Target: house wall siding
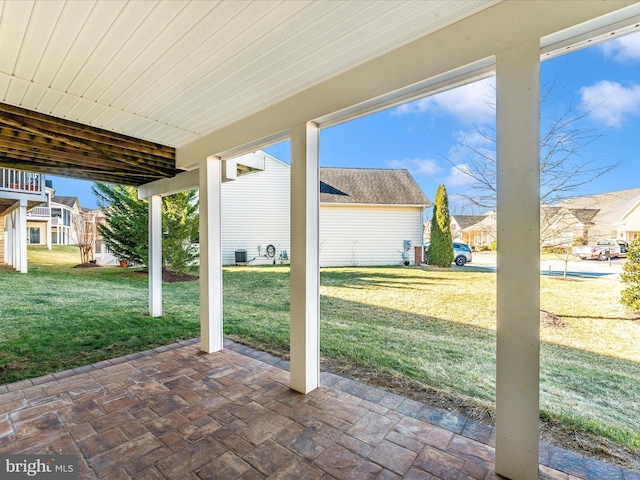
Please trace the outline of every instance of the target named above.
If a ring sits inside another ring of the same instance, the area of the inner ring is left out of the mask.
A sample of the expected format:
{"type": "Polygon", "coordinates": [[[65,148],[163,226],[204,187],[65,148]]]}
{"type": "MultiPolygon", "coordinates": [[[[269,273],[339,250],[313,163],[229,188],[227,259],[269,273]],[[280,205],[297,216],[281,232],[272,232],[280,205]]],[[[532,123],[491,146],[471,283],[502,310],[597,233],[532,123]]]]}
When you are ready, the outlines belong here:
{"type": "MultiPolygon", "coordinates": [[[[403,240],[411,240],[413,246],[420,245],[422,236],[421,209],[416,207],[356,206],[343,207],[326,204],[320,207],[320,266],[360,266],[397,265],[403,262],[403,240]]],[[[407,252],[407,259],[413,262],[413,248],[407,252]]]]}
{"type": "MultiPolygon", "coordinates": [[[[243,176],[222,185],[221,203],[222,225],[222,261],[224,265],[235,264],[235,250],[245,249],[250,265],[281,263],[280,255],[284,250],[290,257],[290,169],[288,165],[265,155],[265,171],[243,176]],[[264,254],[268,245],[273,245],[276,249],[275,258],[266,258],[264,254]]],[[[421,245],[422,228],[421,208],[401,206],[371,206],[320,204],[320,266],[353,266],[396,265],[402,262],[403,240],[411,240],[412,245],[421,245]]],[[[413,249],[407,253],[409,261],[413,261],[413,249]]]]}
{"type": "Polygon", "coordinates": [[[633,241],[637,237],[640,232],[640,204],[624,219],[623,225],[618,226],[618,233],[617,238],[622,238],[629,242],[633,241]]]}
{"type": "Polygon", "coordinates": [[[279,264],[281,251],[290,252],[290,214],[289,210],[290,200],[290,167],[265,155],[265,171],[242,176],[236,180],[222,184],[221,204],[222,226],[222,261],[224,265],[235,264],[235,250],[246,249],[248,260],[255,259],[249,263],[253,265],[272,263],[275,259],[279,264]],[[268,245],[274,245],[276,252],[275,258],[269,259],[263,256],[268,245]],[[261,245],[261,252],[257,249],[261,245]]]}

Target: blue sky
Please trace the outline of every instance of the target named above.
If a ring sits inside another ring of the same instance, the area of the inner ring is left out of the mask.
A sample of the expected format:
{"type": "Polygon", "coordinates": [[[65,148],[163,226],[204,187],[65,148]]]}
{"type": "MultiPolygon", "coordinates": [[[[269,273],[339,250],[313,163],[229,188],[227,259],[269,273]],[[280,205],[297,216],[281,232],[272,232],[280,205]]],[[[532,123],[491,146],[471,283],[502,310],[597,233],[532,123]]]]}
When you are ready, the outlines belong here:
{"type": "MultiPolygon", "coordinates": [[[[320,131],[320,160],[322,166],[374,168],[408,168],[428,198],[433,199],[438,185],[444,183],[449,194],[452,207],[458,213],[462,213],[463,205],[456,195],[469,189],[469,177],[463,174],[466,150],[460,147],[460,138],[476,146],[483,146],[475,127],[487,128],[494,125],[492,77],[491,78],[320,131]]],[[[594,165],[623,164],[612,172],[595,180],[584,187],[579,194],[598,193],[640,187],[640,32],[545,61],[541,65],[541,86],[556,81],[551,100],[542,105],[542,116],[560,115],[572,107],[577,114],[586,114],[579,126],[600,135],[582,154],[580,161],[593,160],[594,165]]],[[[92,183],[49,176],[58,195],[78,196],[83,207],[95,207],[95,199],[91,191],[92,183]]],[[[289,163],[289,143],[285,142],[264,150],[289,163]]]]}

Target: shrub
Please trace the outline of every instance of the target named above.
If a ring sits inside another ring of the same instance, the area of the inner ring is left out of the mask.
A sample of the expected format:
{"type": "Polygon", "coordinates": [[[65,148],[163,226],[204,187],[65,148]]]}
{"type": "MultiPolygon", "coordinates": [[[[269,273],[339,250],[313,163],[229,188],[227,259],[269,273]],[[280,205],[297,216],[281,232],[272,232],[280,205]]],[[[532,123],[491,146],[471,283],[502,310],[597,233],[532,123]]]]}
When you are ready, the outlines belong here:
{"type": "Polygon", "coordinates": [[[623,267],[623,272],[620,277],[622,282],[628,286],[622,290],[622,294],[621,303],[635,311],[640,311],[640,238],[636,238],[630,245],[627,251],[627,259],[623,267]]]}
{"type": "Polygon", "coordinates": [[[444,185],[440,185],[437,191],[433,209],[433,215],[431,225],[431,239],[427,254],[429,264],[444,267],[450,267],[454,259],[453,243],[450,225],[450,219],[447,194],[444,185]]]}

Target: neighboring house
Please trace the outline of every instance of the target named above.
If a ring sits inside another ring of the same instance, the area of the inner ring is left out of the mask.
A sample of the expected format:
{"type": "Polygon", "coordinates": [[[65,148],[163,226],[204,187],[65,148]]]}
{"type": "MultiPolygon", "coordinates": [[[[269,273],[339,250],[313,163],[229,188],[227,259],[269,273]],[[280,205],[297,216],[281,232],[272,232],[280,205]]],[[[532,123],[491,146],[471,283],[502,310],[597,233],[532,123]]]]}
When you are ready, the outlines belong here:
{"type": "MultiPolygon", "coordinates": [[[[423,210],[431,204],[407,170],[335,168],[321,167],[320,175],[320,266],[390,265],[399,264],[406,259],[413,260],[412,250],[405,248],[405,240],[420,246],[422,232],[423,210]]],[[[222,185],[222,236],[223,264],[234,264],[236,250],[246,250],[249,264],[286,263],[290,256],[290,166],[282,161],[263,152],[256,153],[265,157],[264,171],[244,176],[222,185]],[[272,254],[271,245],[276,250],[272,254]]]]}
{"type": "MultiPolygon", "coordinates": [[[[450,221],[450,226],[453,240],[459,241],[474,247],[486,246],[489,247],[496,238],[496,215],[494,210],[482,215],[452,215],[450,221]]],[[[424,242],[428,242],[430,239],[431,221],[427,221],[424,225],[424,242]]]]}
{"type": "Polygon", "coordinates": [[[96,237],[94,247],[94,258],[99,265],[118,265],[119,259],[115,257],[107,247],[105,241],[97,227],[99,225],[105,225],[106,221],[104,213],[101,209],[85,209],[85,211],[94,215],[96,226],[96,237]]]}
{"type": "MultiPolygon", "coordinates": [[[[581,239],[583,243],[593,242],[600,238],[617,238],[630,242],[640,236],[640,188],[631,189],[597,194],[566,200],[555,205],[542,205],[540,211],[541,246],[570,245],[581,239]]],[[[455,215],[451,217],[451,229],[453,238],[458,239],[474,247],[481,246],[489,246],[496,237],[496,212],[492,211],[484,215],[455,215]]],[[[431,223],[425,223],[425,233],[427,240],[431,223]]]]}
{"type": "Polygon", "coordinates": [[[483,215],[453,215],[451,218],[452,239],[461,241],[473,247],[484,246],[489,247],[496,238],[496,219],[495,210],[483,215]]]}
{"type": "Polygon", "coordinates": [[[77,244],[72,218],[81,210],[77,197],[56,196],[51,181],[47,181],[42,174],[9,169],[0,169],[0,262],[7,263],[22,272],[27,272],[26,244],[41,245],[51,248],[51,244],[77,244]]]}
{"type": "Polygon", "coordinates": [[[585,227],[582,235],[585,241],[592,242],[600,238],[617,238],[630,242],[640,234],[640,188],[629,189],[580,197],[564,201],[557,205],[571,210],[585,227]]]}
{"type": "Polygon", "coordinates": [[[63,196],[56,196],[51,182],[47,181],[45,191],[47,198],[46,203],[27,211],[27,242],[32,245],[47,245],[50,249],[52,244],[57,245],[76,245],[77,241],[73,219],[81,210],[80,204],[77,197],[63,196]]]}
{"type": "Polygon", "coordinates": [[[39,173],[27,172],[11,169],[0,169],[0,230],[2,250],[1,262],[8,264],[23,273],[27,273],[27,212],[42,204],[46,204],[48,198],[45,189],[45,177],[39,173]]]}

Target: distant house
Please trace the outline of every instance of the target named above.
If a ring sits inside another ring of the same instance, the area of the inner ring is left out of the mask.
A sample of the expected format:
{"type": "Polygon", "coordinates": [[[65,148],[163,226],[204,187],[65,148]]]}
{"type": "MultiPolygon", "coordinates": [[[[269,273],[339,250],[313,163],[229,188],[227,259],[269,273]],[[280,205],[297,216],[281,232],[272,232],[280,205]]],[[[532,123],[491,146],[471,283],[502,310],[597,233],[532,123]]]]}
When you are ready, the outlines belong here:
{"type": "MultiPolygon", "coordinates": [[[[321,167],[320,172],[320,266],[394,265],[413,260],[413,250],[405,248],[407,241],[414,245],[421,245],[423,210],[431,204],[407,170],[379,169],[327,168],[321,167]]],[[[257,152],[265,157],[265,167],[263,171],[244,176],[222,185],[222,244],[224,265],[236,263],[235,251],[245,250],[249,264],[286,263],[290,256],[290,169],[289,165],[263,152],[257,152]]]]}
{"type": "MultiPolygon", "coordinates": [[[[640,188],[629,189],[573,198],[554,205],[541,205],[540,212],[541,246],[570,245],[579,240],[585,243],[593,242],[600,238],[617,238],[630,242],[640,236],[640,188]]],[[[491,211],[484,215],[452,215],[451,220],[452,237],[472,246],[488,246],[496,237],[496,211],[491,211]]],[[[430,224],[426,222],[425,231],[428,237],[430,224]]]]}
{"type": "Polygon", "coordinates": [[[577,215],[589,215],[588,225],[588,241],[594,241],[599,238],[618,238],[629,242],[640,236],[640,213],[638,209],[640,204],[640,188],[629,189],[580,197],[562,202],[559,205],[571,210],[583,211],[577,215]]]}
{"type": "MultiPolygon", "coordinates": [[[[55,190],[48,185],[45,189],[47,197],[47,202],[32,209],[27,212],[27,243],[33,245],[73,245],[77,244],[77,238],[73,221],[73,217],[81,211],[81,206],[77,197],[65,196],[55,196],[55,190]]],[[[47,184],[51,185],[49,181],[47,184]]]]}
{"type": "Polygon", "coordinates": [[[451,218],[451,226],[452,236],[454,240],[458,240],[473,247],[484,246],[491,246],[492,242],[496,239],[496,218],[495,211],[491,211],[484,215],[453,215],[451,218]]]}
{"type": "Polygon", "coordinates": [[[27,273],[27,212],[42,204],[46,204],[48,197],[45,191],[45,181],[44,176],[38,173],[22,171],[13,169],[0,169],[0,238],[1,252],[0,261],[9,265],[23,273],[27,273]]]}

